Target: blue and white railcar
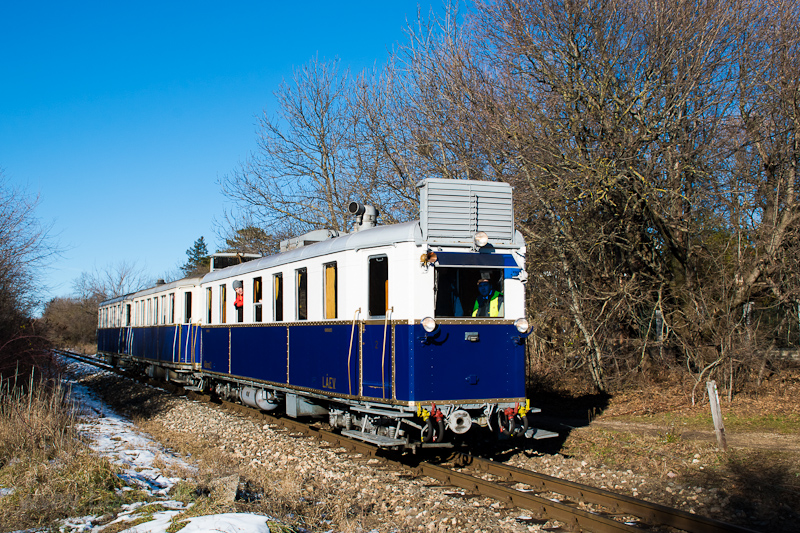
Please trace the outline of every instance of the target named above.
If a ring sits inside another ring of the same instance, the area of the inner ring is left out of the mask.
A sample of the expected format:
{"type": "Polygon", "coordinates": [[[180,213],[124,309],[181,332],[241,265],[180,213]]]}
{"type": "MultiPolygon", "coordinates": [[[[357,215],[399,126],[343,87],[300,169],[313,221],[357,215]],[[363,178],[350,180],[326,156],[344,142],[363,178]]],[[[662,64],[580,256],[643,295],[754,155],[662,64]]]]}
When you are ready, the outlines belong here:
{"type": "Polygon", "coordinates": [[[198,279],[182,280],[102,304],[101,315],[116,307],[134,304],[133,311],[145,313],[145,318],[122,327],[100,327],[97,350],[160,369],[165,377],[264,409],[282,409],[290,416],[323,415],[344,433],[390,448],[442,443],[448,433],[463,434],[476,424],[512,433],[527,429],[528,405],[525,396],[524,338],[529,327],[525,318],[525,243],[514,229],[511,187],[501,183],[436,179],[421,182],[421,220],[388,226],[374,226],[374,209],[353,203],[350,211],[359,218],[353,232],[341,235],[323,229],[282,243],[282,253],[213,271],[198,279]],[[491,309],[493,316],[474,316],[479,281],[488,279],[502,302],[491,309]],[[193,308],[179,317],[172,314],[173,302],[189,297],[193,308]],[[156,324],[146,318],[153,312],[164,320],[156,324]]]}
{"type": "Polygon", "coordinates": [[[130,366],[135,364],[152,377],[167,377],[179,381],[186,381],[194,369],[199,368],[200,333],[199,322],[195,319],[200,316],[199,277],[183,279],[169,283],[158,282],[156,286],[104,302],[100,306],[98,334],[98,352],[103,354],[111,362],[121,361],[130,366]]]}

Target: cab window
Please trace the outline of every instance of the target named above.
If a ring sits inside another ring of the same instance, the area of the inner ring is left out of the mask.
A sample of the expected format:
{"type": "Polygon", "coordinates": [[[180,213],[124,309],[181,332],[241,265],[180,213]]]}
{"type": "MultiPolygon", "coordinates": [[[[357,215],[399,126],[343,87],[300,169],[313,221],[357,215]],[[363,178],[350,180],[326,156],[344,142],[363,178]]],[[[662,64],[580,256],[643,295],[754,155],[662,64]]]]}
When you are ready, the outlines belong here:
{"type": "Polygon", "coordinates": [[[434,295],[435,317],[483,317],[502,318],[504,313],[503,298],[503,269],[481,269],[475,268],[437,267],[435,273],[434,295]],[[495,305],[491,305],[492,298],[496,300],[495,305]],[[485,293],[482,297],[481,290],[485,293]]]}

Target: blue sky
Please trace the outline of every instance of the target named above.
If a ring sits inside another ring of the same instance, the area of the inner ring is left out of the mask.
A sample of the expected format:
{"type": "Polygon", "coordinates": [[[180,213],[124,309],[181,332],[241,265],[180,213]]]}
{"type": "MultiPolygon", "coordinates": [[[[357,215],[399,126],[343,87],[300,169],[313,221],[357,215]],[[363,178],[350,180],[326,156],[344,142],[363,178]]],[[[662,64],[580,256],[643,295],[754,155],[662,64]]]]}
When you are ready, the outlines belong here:
{"type": "MultiPolygon", "coordinates": [[[[43,298],[69,294],[79,273],[124,261],[135,261],[154,278],[174,270],[187,259],[185,252],[201,234],[214,252],[218,244],[212,221],[221,219],[226,205],[217,182],[255,149],[256,114],[274,111],[273,93],[283,79],[318,55],[320,59],[337,59],[354,73],[383,63],[394,46],[405,41],[404,29],[417,18],[417,0],[388,1],[220,2],[1,2],[0,7],[0,164],[7,181],[41,196],[37,216],[52,227],[63,253],[44,276],[43,298]]],[[[421,10],[426,14],[432,4],[440,9],[440,2],[424,1],[421,10]]]]}

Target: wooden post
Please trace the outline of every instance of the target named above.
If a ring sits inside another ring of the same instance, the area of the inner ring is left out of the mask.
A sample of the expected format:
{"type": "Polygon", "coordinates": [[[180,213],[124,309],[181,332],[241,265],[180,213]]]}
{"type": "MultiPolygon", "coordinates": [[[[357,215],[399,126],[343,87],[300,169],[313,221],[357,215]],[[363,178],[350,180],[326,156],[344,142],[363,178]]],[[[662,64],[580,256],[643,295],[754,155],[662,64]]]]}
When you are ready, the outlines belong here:
{"type": "Polygon", "coordinates": [[[707,382],[707,389],[712,413],[712,417],[719,448],[724,452],[727,452],[727,445],[724,426],[720,406],[716,382],[712,380],[707,382]]]}

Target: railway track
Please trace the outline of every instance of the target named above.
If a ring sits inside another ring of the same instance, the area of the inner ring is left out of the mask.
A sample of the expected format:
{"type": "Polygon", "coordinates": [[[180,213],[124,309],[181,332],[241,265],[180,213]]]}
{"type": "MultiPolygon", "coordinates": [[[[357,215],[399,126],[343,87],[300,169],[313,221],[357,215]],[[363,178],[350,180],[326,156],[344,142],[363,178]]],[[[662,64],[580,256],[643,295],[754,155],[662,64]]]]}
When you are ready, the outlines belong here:
{"type": "MultiPolygon", "coordinates": [[[[754,533],[752,530],[586,485],[576,483],[465,454],[456,454],[450,458],[450,465],[425,462],[410,465],[400,457],[392,457],[373,445],[322,429],[315,428],[292,419],[276,417],[239,404],[222,400],[221,404],[224,408],[260,419],[272,426],[284,428],[293,434],[301,434],[370,458],[377,458],[398,468],[409,469],[416,475],[429,477],[444,485],[462,489],[464,494],[485,496],[530,512],[541,522],[550,519],[564,523],[564,529],[602,533],[679,530],[694,533],[754,533]]],[[[56,351],[61,355],[85,362],[130,378],[142,380],[90,356],[61,351],[56,351]]],[[[149,379],[149,383],[199,401],[210,402],[212,397],[185,390],[179,386],[149,379]]]]}

